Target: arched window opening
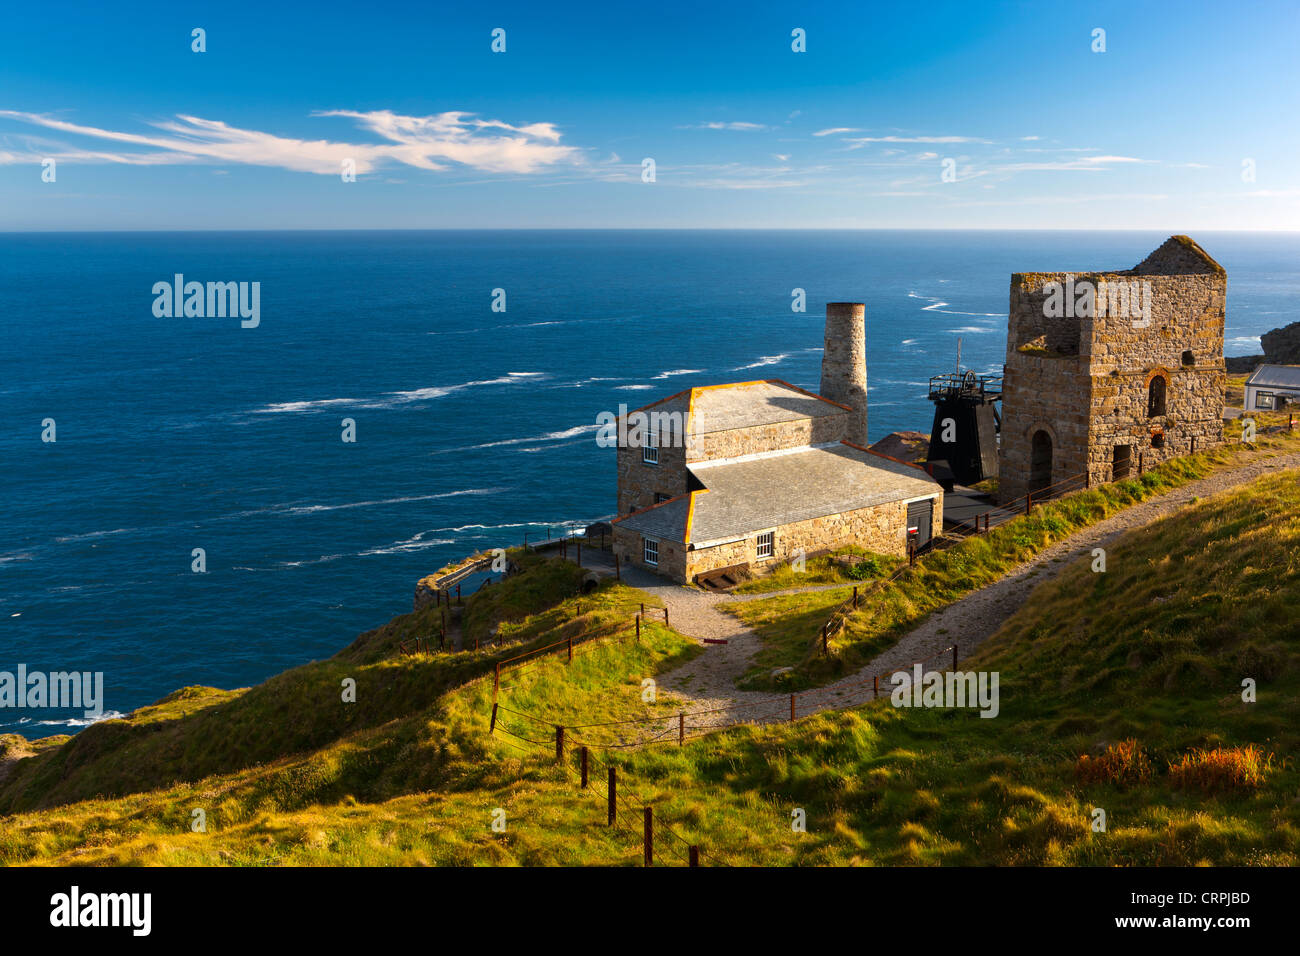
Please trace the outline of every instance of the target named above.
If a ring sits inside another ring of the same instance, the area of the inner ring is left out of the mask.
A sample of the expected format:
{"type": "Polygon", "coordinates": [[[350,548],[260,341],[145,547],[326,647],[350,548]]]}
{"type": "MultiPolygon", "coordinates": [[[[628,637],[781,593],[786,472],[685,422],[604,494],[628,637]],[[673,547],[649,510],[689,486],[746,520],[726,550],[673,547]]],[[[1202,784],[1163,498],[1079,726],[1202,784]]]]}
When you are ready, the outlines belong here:
{"type": "Polygon", "coordinates": [[[1148,388],[1148,418],[1166,415],[1166,396],[1167,386],[1166,379],[1161,374],[1152,378],[1148,388]]]}

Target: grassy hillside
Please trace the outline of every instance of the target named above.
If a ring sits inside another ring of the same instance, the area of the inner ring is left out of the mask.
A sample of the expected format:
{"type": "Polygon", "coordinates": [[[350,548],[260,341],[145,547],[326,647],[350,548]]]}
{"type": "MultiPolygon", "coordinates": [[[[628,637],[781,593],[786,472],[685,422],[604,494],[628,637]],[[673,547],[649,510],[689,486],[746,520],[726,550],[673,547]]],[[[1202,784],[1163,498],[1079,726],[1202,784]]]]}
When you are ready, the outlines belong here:
{"type": "Polygon", "coordinates": [[[1300,441],[1293,435],[1261,435],[1254,447],[1228,445],[1166,462],[1132,479],[1102,485],[1035,508],[1031,515],[1021,516],[943,551],[932,553],[878,591],[864,586],[862,603],[832,643],[830,657],[821,655],[820,630],[832,613],[852,595],[852,587],[801,594],[790,594],[722,606],[756,630],[764,644],[741,684],[747,689],[796,690],[823,685],[854,671],[890,647],[928,615],[991,582],[1054,543],[1129,506],[1174,489],[1264,450],[1293,450],[1300,441]],[[787,666],[794,669],[775,676],[770,672],[787,666]]]}
{"type": "MultiPolygon", "coordinates": [[[[1001,715],[983,720],[973,711],[895,709],[886,702],[768,727],[734,729],[685,744],[597,753],[621,767],[623,793],[636,807],[645,802],[684,839],[703,846],[705,864],[1300,864],[1300,777],[1293,758],[1300,740],[1300,574],[1300,486],[1290,472],[1202,502],[1116,543],[1102,575],[1080,560],[1049,582],[965,666],[1000,673],[1001,715]],[[1108,832],[1090,830],[1092,808],[1106,809],[1108,832]],[[1257,681],[1257,703],[1242,703],[1241,682],[1257,681]],[[807,812],[807,833],[791,831],[794,809],[807,812]]],[[[535,745],[487,731],[491,676],[452,689],[451,661],[385,658],[370,664],[397,688],[432,683],[430,703],[353,730],[312,749],[178,783],[157,772],[150,790],[86,800],[99,776],[84,776],[73,803],[0,819],[0,862],[577,864],[639,862],[639,820],[624,812],[624,828],[606,828],[602,792],[578,789],[573,765],[556,766],[544,726],[535,745]],[[189,831],[194,807],[208,810],[208,833],[189,831]],[[491,815],[498,807],[506,812],[506,832],[492,832],[491,815]]],[[[641,645],[627,639],[628,606],[641,598],[631,590],[608,584],[578,612],[573,599],[550,611],[549,625],[536,624],[539,643],[566,627],[608,638],[582,648],[572,664],[551,657],[503,679],[502,703],[568,726],[673,711],[673,700],[641,701],[642,680],[677,665],[696,649],[661,625],[646,625],[641,645]]],[[[250,691],[233,698],[174,700],[138,718],[177,736],[178,752],[227,749],[224,719],[250,691]],[[201,738],[184,729],[203,714],[209,722],[201,738]],[[201,708],[182,717],[173,708],[201,708]]],[[[96,758],[149,777],[144,756],[105,737],[96,758]]],[[[13,781],[51,758],[48,752],[20,762],[0,792],[12,804],[30,805],[31,793],[13,781]]],[[[374,632],[345,652],[363,655],[385,641],[374,632]]],[[[35,802],[49,804],[58,787],[52,784],[35,802]]],[[[681,862],[666,845],[659,860],[681,862]]]]}

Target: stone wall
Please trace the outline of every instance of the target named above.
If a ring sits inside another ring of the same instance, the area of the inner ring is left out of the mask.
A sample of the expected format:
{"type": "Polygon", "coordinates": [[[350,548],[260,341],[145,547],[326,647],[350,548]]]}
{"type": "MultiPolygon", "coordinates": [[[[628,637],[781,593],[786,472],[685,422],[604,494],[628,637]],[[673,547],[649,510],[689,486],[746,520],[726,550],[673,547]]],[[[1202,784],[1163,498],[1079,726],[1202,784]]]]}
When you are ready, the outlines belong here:
{"type": "Polygon", "coordinates": [[[802,447],[812,444],[835,443],[846,439],[850,413],[846,409],[824,416],[727,430],[688,436],[686,458],[687,462],[712,461],[771,451],[802,447]]]}
{"type": "MultiPolygon", "coordinates": [[[[621,561],[650,570],[674,581],[689,582],[698,574],[721,568],[747,564],[757,571],[787,562],[800,551],[807,555],[854,545],[885,555],[906,556],[907,502],[897,501],[844,513],[811,519],[774,528],[774,549],[772,557],[759,560],[757,556],[757,532],[744,538],[702,549],[682,551],[681,544],[660,540],[658,567],[649,567],[644,563],[641,534],[615,525],[614,542],[621,561]]],[[[942,527],[943,500],[941,492],[934,497],[932,527],[936,535],[942,527]]]]}
{"type": "Polygon", "coordinates": [[[999,498],[1006,503],[1029,491],[1033,435],[1040,429],[1052,437],[1052,482],[1086,471],[1092,483],[1114,480],[1115,446],[1130,446],[1131,474],[1136,474],[1140,460],[1144,467],[1221,442],[1225,377],[1223,347],[1227,279],[1220,269],[1208,267],[1195,251],[1172,241],[1135,269],[1120,273],[1073,274],[1076,283],[1086,280],[1096,283],[1098,304],[1111,283],[1149,283],[1149,317],[1145,314],[1099,315],[1098,305],[1081,317],[1050,318],[1045,315],[1046,283],[1066,281],[1067,274],[1025,274],[1012,276],[1003,402],[1003,423],[999,467],[999,498]],[[1149,384],[1157,376],[1165,378],[1165,414],[1148,416],[1149,384]],[[1160,273],[1200,268],[1200,272],[1183,274],[1160,273]]]}
{"type": "Polygon", "coordinates": [[[643,461],[643,451],[641,447],[619,446],[616,456],[617,462],[618,514],[622,515],[656,504],[656,493],[672,497],[686,493],[690,477],[686,468],[686,449],[682,447],[663,447],[658,450],[659,464],[648,464],[643,461]]]}
{"type": "Polygon", "coordinates": [[[686,552],[682,544],[661,539],[659,543],[659,566],[650,566],[645,563],[641,533],[614,524],[613,549],[623,565],[639,567],[678,582],[686,582],[686,552]]]}
{"type": "Polygon", "coordinates": [[[1065,283],[1066,273],[1013,275],[1010,290],[1009,323],[1003,384],[1002,423],[999,457],[999,498],[1007,502],[1028,493],[1033,435],[1043,430],[1051,437],[1053,455],[1048,485],[1085,469],[1091,384],[1086,365],[1080,358],[1081,332],[1079,319],[1045,317],[1046,284],[1052,281],[1065,283]]]}

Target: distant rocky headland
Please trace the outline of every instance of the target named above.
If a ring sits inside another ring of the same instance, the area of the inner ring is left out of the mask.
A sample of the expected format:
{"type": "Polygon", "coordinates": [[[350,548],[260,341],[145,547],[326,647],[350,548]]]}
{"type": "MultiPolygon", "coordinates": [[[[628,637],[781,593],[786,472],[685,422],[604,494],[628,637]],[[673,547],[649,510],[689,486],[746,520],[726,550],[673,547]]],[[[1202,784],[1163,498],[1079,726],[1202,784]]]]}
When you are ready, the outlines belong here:
{"type": "Polygon", "coordinates": [[[1300,322],[1294,322],[1283,327],[1264,333],[1261,337],[1261,344],[1264,350],[1264,355],[1225,357],[1226,371],[1230,373],[1248,373],[1261,364],[1300,365],[1300,322]]]}

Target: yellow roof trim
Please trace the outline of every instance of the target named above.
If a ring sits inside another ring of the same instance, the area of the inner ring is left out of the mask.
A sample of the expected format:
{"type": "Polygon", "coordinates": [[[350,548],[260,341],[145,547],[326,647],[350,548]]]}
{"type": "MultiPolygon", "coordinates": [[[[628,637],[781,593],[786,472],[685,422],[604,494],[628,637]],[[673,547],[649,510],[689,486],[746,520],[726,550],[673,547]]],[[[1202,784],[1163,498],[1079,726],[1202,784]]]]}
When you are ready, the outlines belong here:
{"type": "Polygon", "coordinates": [[[691,540],[691,536],[695,507],[696,495],[707,492],[709,489],[703,489],[690,492],[687,517],[686,519],[683,544],[688,546],[691,540]]]}

